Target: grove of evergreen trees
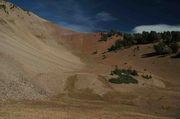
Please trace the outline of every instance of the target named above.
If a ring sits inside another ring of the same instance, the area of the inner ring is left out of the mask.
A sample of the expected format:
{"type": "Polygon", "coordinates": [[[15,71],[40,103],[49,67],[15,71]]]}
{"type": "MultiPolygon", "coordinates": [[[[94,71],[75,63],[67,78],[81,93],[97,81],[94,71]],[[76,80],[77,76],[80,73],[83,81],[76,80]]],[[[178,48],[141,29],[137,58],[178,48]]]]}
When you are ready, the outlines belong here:
{"type": "Polygon", "coordinates": [[[154,45],[154,49],[157,54],[159,55],[168,54],[177,53],[179,51],[180,45],[180,33],[179,31],[175,31],[169,32],[169,31],[161,33],[158,33],[154,31],[149,32],[137,33],[132,34],[128,33],[123,33],[125,34],[118,32],[113,31],[106,33],[102,35],[102,37],[100,41],[107,41],[109,37],[112,37],[114,35],[122,35],[123,37],[123,39],[116,40],[114,44],[109,48],[108,47],[108,52],[115,51],[126,48],[130,47],[134,45],[139,45],[143,44],[156,43],[156,45],[154,45]]]}
{"type": "Polygon", "coordinates": [[[109,81],[109,82],[117,84],[137,84],[138,82],[139,81],[135,79],[134,76],[138,76],[138,72],[136,70],[130,69],[121,69],[117,67],[112,71],[111,70],[111,75],[115,75],[118,77],[114,78],[111,78],[109,81]]]}

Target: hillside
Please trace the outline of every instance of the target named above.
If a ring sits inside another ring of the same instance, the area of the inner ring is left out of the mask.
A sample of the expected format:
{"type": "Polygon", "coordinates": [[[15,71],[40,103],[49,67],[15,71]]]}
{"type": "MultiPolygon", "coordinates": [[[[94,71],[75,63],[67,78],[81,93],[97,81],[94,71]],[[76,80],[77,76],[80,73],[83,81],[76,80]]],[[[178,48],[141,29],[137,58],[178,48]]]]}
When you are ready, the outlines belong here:
{"type": "Polygon", "coordinates": [[[101,35],[100,33],[83,33],[72,31],[52,23],[35,15],[34,13],[22,9],[8,2],[0,1],[0,87],[0,119],[8,118],[41,118],[88,118],[100,118],[107,119],[111,118],[118,119],[120,118],[125,119],[137,118],[138,119],[168,119],[180,117],[180,79],[180,60],[169,56],[165,57],[154,56],[152,57],[142,57],[146,54],[153,52],[153,44],[140,45],[138,51],[133,49],[137,49],[137,45],[115,52],[107,52],[107,49],[118,39],[122,39],[122,36],[112,36],[107,42],[99,42],[101,35]],[[127,74],[130,78],[134,79],[139,83],[131,84],[127,83],[119,84],[111,83],[110,79],[118,77],[111,74],[117,67],[123,69],[119,70],[121,76],[125,74],[130,70],[137,72],[137,75],[127,74]],[[143,78],[143,76],[151,76],[151,78],[143,78]]]}
{"type": "Polygon", "coordinates": [[[21,9],[9,3],[5,3],[5,10],[9,12],[7,13],[1,8],[0,25],[0,48],[1,60],[0,64],[2,68],[1,69],[1,90],[0,94],[1,98],[36,98],[43,97],[49,94],[53,94],[56,90],[60,90],[63,86],[63,80],[67,77],[68,73],[72,72],[77,71],[83,67],[84,65],[77,56],[73,54],[66,48],[61,43],[61,37],[62,35],[72,34],[73,32],[62,28],[58,28],[51,23],[37,16],[32,13],[21,9]],[[43,83],[52,83],[57,84],[58,80],[60,82],[57,88],[54,84],[52,88],[43,83]],[[61,32],[61,35],[58,35],[57,32],[61,32]],[[47,81],[51,79],[51,82],[47,81]],[[56,77],[60,76],[60,78],[56,77]]]}

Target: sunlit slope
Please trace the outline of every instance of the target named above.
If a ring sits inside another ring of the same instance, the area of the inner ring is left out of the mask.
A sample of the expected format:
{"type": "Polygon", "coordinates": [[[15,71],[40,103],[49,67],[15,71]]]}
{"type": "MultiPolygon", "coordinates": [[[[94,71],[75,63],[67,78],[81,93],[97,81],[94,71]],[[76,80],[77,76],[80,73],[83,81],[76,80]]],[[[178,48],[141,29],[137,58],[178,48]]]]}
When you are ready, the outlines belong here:
{"type": "MultiPolygon", "coordinates": [[[[1,94],[6,89],[2,89],[0,93],[1,97],[5,97],[7,98],[12,97],[17,98],[15,97],[20,97],[24,98],[24,95],[31,98],[33,94],[44,95],[39,93],[44,91],[39,91],[38,86],[36,86],[30,81],[34,81],[35,77],[40,75],[48,74],[61,75],[58,80],[63,79],[64,73],[72,72],[80,70],[84,65],[77,56],[73,55],[70,51],[65,48],[61,42],[61,37],[53,34],[56,34],[57,30],[62,32],[58,32],[64,34],[64,31],[66,34],[70,34],[74,33],[65,29],[60,28],[54,29],[53,25],[47,21],[40,18],[32,13],[23,10],[9,3],[0,2],[0,58],[1,56],[0,62],[0,66],[1,82],[2,86],[11,91],[6,91],[12,94],[1,94]],[[11,82],[14,86],[9,86],[11,82]],[[29,92],[28,94],[26,91],[27,87],[29,92]],[[15,89],[19,90],[19,94],[15,89]],[[34,85],[37,89],[33,87],[34,85]]],[[[42,90],[46,91],[47,90],[41,89],[42,90]]],[[[38,85],[37,83],[34,84],[38,85]]]]}

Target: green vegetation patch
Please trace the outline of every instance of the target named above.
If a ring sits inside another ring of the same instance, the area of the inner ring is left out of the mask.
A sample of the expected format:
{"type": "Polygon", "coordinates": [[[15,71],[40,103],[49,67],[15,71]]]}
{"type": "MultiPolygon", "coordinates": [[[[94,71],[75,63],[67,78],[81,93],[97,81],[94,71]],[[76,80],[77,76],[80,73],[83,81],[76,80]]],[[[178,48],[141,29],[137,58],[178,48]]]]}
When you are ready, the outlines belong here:
{"type": "MultiPolygon", "coordinates": [[[[115,51],[131,47],[131,46],[138,45],[154,43],[158,43],[155,45],[154,46],[154,50],[157,55],[172,54],[174,54],[178,52],[180,48],[180,44],[179,46],[180,40],[180,32],[178,31],[173,31],[169,32],[169,31],[161,33],[158,33],[154,31],[150,31],[152,32],[133,33],[135,34],[126,33],[122,34],[123,39],[119,39],[114,42],[114,44],[113,44],[107,49],[109,53],[110,52],[115,51]]],[[[106,39],[110,36],[111,38],[113,34],[114,35],[117,35],[116,32],[111,32],[109,33],[104,34],[106,35],[101,35],[103,36],[101,40],[106,39]]]]}
{"type": "Polygon", "coordinates": [[[118,75],[118,78],[113,78],[109,80],[109,82],[117,84],[137,84],[138,82],[136,79],[129,75],[118,75]]]}
{"type": "Polygon", "coordinates": [[[115,70],[111,71],[111,75],[123,75],[121,74],[127,75],[138,76],[138,72],[135,70],[130,68],[128,69],[120,69],[117,67],[116,66],[115,70]]]}
{"type": "Polygon", "coordinates": [[[122,34],[123,38],[124,39],[119,39],[110,47],[108,49],[109,52],[114,51],[120,50],[121,49],[128,48],[134,45],[144,44],[153,43],[159,41],[161,37],[160,38],[161,34],[159,33],[154,32],[156,31],[153,31],[149,32],[143,32],[142,34],[138,33],[130,34],[131,33],[126,33],[122,34]]]}
{"type": "Polygon", "coordinates": [[[174,58],[180,58],[180,52],[178,52],[175,56],[171,57],[174,58]]]}
{"type": "Polygon", "coordinates": [[[101,37],[99,41],[101,42],[102,41],[106,42],[106,41],[110,39],[111,37],[116,35],[117,36],[121,36],[122,34],[123,33],[113,30],[109,31],[111,32],[102,32],[100,33],[101,37]]]}
{"type": "Polygon", "coordinates": [[[119,77],[115,78],[111,78],[109,81],[109,82],[119,84],[128,84],[133,83],[131,84],[136,84],[139,82],[132,76],[138,76],[138,74],[136,70],[128,69],[120,69],[117,67],[116,66],[115,70],[111,71],[111,75],[115,75],[119,77]]]}
{"type": "Polygon", "coordinates": [[[161,34],[161,38],[162,40],[156,45],[154,45],[154,49],[155,51],[158,55],[169,54],[173,54],[178,52],[180,47],[179,43],[180,41],[180,32],[176,31],[171,31],[173,32],[165,32],[161,34]]]}
{"type": "Polygon", "coordinates": [[[161,42],[156,45],[154,45],[154,49],[157,54],[159,55],[170,54],[172,51],[171,50],[165,43],[161,42]]]}

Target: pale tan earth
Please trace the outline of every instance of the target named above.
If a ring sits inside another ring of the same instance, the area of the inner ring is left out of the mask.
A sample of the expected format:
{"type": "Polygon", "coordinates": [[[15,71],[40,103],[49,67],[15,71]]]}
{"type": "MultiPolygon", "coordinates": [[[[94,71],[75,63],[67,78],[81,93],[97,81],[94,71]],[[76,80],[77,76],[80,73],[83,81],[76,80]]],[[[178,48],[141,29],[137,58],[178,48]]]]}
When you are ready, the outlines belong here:
{"type": "Polygon", "coordinates": [[[0,10],[0,101],[0,119],[176,119],[180,118],[180,60],[170,58],[170,56],[162,57],[157,56],[144,58],[142,57],[144,54],[153,52],[153,44],[147,45],[141,45],[139,51],[135,51],[136,46],[116,52],[109,53],[105,53],[106,58],[103,60],[103,53],[113,44],[115,40],[121,38],[115,36],[106,42],[98,42],[100,35],[99,33],[81,33],[72,31],[56,25],[37,16],[31,12],[23,11],[21,8],[15,7],[10,3],[0,1],[0,7],[2,4],[6,5],[7,14],[1,7],[0,10]],[[110,71],[117,65],[123,68],[127,68],[131,67],[137,70],[140,76],[134,77],[140,82],[137,84],[112,84],[107,81],[111,78],[110,71]],[[149,80],[142,79],[141,74],[147,74],[152,75],[153,79],[149,80]],[[97,50],[97,54],[91,54],[97,50]]]}

